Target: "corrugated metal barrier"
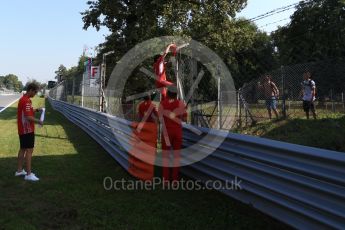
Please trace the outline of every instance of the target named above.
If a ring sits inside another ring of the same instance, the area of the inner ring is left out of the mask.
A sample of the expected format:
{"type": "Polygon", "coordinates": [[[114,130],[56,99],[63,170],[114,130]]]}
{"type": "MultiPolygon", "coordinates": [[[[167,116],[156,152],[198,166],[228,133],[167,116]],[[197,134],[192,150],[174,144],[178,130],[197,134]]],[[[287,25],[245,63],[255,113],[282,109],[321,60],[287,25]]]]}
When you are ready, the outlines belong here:
{"type": "MultiPolygon", "coordinates": [[[[189,177],[203,181],[217,180],[222,182],[237,180],[241,180],[241,190],[219,190],[229,196],[247,204],[289,225],[299,229],[345,229],[345,153],[325,150],[280,142],[266,139],[236,134],[223,131],[203,128],[196,128],[202,133],[196,134],[191,131],[189,125],[184,125],[184,147],[189,147],[192,155],[193,150],[201,152],[210,148],[216,149],[213,153],[197,163],[182,167],[182,173],[189,177]],[[212,140],[212,136],[225,138],[220,146],[213,146],[214,142],[200,139],[207,134],[212,140]]],[[[129,138],[131,134],[130,122],[123,119],[48,98],[54,109],[62,113],[72,122],[89,134],[93,138],[124,168],[128,171],[128,154],[122,146],[129,145],[129,138]]]]}

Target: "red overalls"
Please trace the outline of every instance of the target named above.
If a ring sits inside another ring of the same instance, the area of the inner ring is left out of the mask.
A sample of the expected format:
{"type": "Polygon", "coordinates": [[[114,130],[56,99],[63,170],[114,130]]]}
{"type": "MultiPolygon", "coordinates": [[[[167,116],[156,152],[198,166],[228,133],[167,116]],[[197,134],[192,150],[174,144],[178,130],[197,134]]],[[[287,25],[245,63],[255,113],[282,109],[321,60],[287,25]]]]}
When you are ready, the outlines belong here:
{"type": "Polygon", "coordinates": [[[182,121],[187,118],[186,105],[181,101],[177,99],[171,99],[167,98],[161,102],[158,112],[162,123],[162,135],[161,139],[162,145],[162,153],[163,175],[163,179],[167,181],[171,180],[175,181],[179,179],[180,156],[180,152],[182,145],[182,121]],[[172,178],[170,178],[170,167],[172,167],[172,178]],[[170,159],[171,153],[173,158],[172,163],[170,159]]]}
{"type": "Polygon", "coordinates": [[[158,116],[157,110],[155,106],[150,99],[141,103],[138,108],[140,122],[134,122],[132,125],[134,128],[132,135],[131,142],[131,148],[129,151],[129,173],[138,178],[142,180],[152,180],[154,175],[154,165],[156,156],[157,140],[157,124],[155,121],[158,116]]]}

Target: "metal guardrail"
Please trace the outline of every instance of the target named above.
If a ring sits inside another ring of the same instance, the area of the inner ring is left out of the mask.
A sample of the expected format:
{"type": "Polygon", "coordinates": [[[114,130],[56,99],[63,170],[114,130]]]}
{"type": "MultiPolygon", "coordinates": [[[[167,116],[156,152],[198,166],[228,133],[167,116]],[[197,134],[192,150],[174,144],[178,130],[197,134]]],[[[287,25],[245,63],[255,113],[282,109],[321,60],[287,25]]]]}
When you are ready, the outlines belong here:
{"type": "Polygon", "coordinates": [[[21,93],[13,92],[4,92],[0,91],[0,95],[3,96],[7,96],[18,95],[21,93]]]}
{"type": "MultiPolygon", "coordinates": [[[[212,142],[200,140],[200,136],[194,134],[185,124],[184,131],[184,146],[200,151],[209,147],[215,147],[216,151],[201,161],[188,166],[182,167],[181,172],[190,177],[203,181],[213,180],[226,181],[231,181],[237,178],[241,180],[242,190],[219,190],[227,195],[249,205],[293,227],[300,229],[345,229],[345,153],[331,151],[291,144],[260,138],[235,134],[223,131],[197,127],[202,132],[201,136],[207,134],[226,138],[220,146],[213,146],[212,142]]],[[[128,155],[121,144],[129,145],[129,138],[131,134],[130,122],[119,118],[49,98],[50,102],[54,108],[62,113],[71,121],[80,127],[99,143],[121,166],[128,170],[128,155]]]]}

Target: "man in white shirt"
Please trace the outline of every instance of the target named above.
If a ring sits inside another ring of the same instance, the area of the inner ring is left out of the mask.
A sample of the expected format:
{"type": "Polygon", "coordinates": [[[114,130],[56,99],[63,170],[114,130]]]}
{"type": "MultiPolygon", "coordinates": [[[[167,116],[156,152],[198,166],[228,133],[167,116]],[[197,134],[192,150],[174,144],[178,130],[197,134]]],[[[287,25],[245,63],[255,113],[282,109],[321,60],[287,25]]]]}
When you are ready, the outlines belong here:
{"type": "Polygon", "coordinates": [[[306,116],[308,120],[309,118],[309,111],[312,111],[313,117],[315,119],[316,119],[316,115],[314,103],[316,94],[316,86],[315,82],[311,79],[311,73],[308,71],[303,74],[304,81],[300,84],[302,85],[303,99],[303,108],[306,113],[306,116]]]}

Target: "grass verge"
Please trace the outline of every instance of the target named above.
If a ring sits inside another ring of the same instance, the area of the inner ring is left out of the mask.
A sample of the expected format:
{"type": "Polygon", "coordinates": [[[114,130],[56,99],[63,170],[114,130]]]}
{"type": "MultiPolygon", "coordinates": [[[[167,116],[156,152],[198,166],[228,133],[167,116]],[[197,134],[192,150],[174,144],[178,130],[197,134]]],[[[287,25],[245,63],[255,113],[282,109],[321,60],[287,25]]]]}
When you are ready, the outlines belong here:
{"type": "Polygon", "coordinates": [[[345,152],[345,114],[328,114],[326,115],[319,115],[317,120],[301,118],[296,118],[277,121],[266,121],[260,122],[254,126],[250,127],[236,129],[235,132],[244,134],[257,136],[291,143],[314,147],[338,151],[345,152]]]}
{"type": "Polygon", "coordinates": [[[34,106],[45,106],[47,110],[46,120],[43,128],[37,128],[36,135],[36,144],[33,160],[33,170],[41,180],[37,183],[26,182],[21,178],[14,177],[14,172],[16,168],[16,157],[19,144],[16,125],[16,104],[6,110],[0,114],[0,143],[2,147],[0,151],[0,229],[181,229],[279,229],[286,229],[284,225],[255,210],[216,191],[170,191],[159,189],[152,191],[106,191],[103,187],[103,179],[108,176],[114,179],[133,180],[108,154],[87,135],[57,112],[53,111],[48,103],[41,98],[33,99],[34,106]]]}

